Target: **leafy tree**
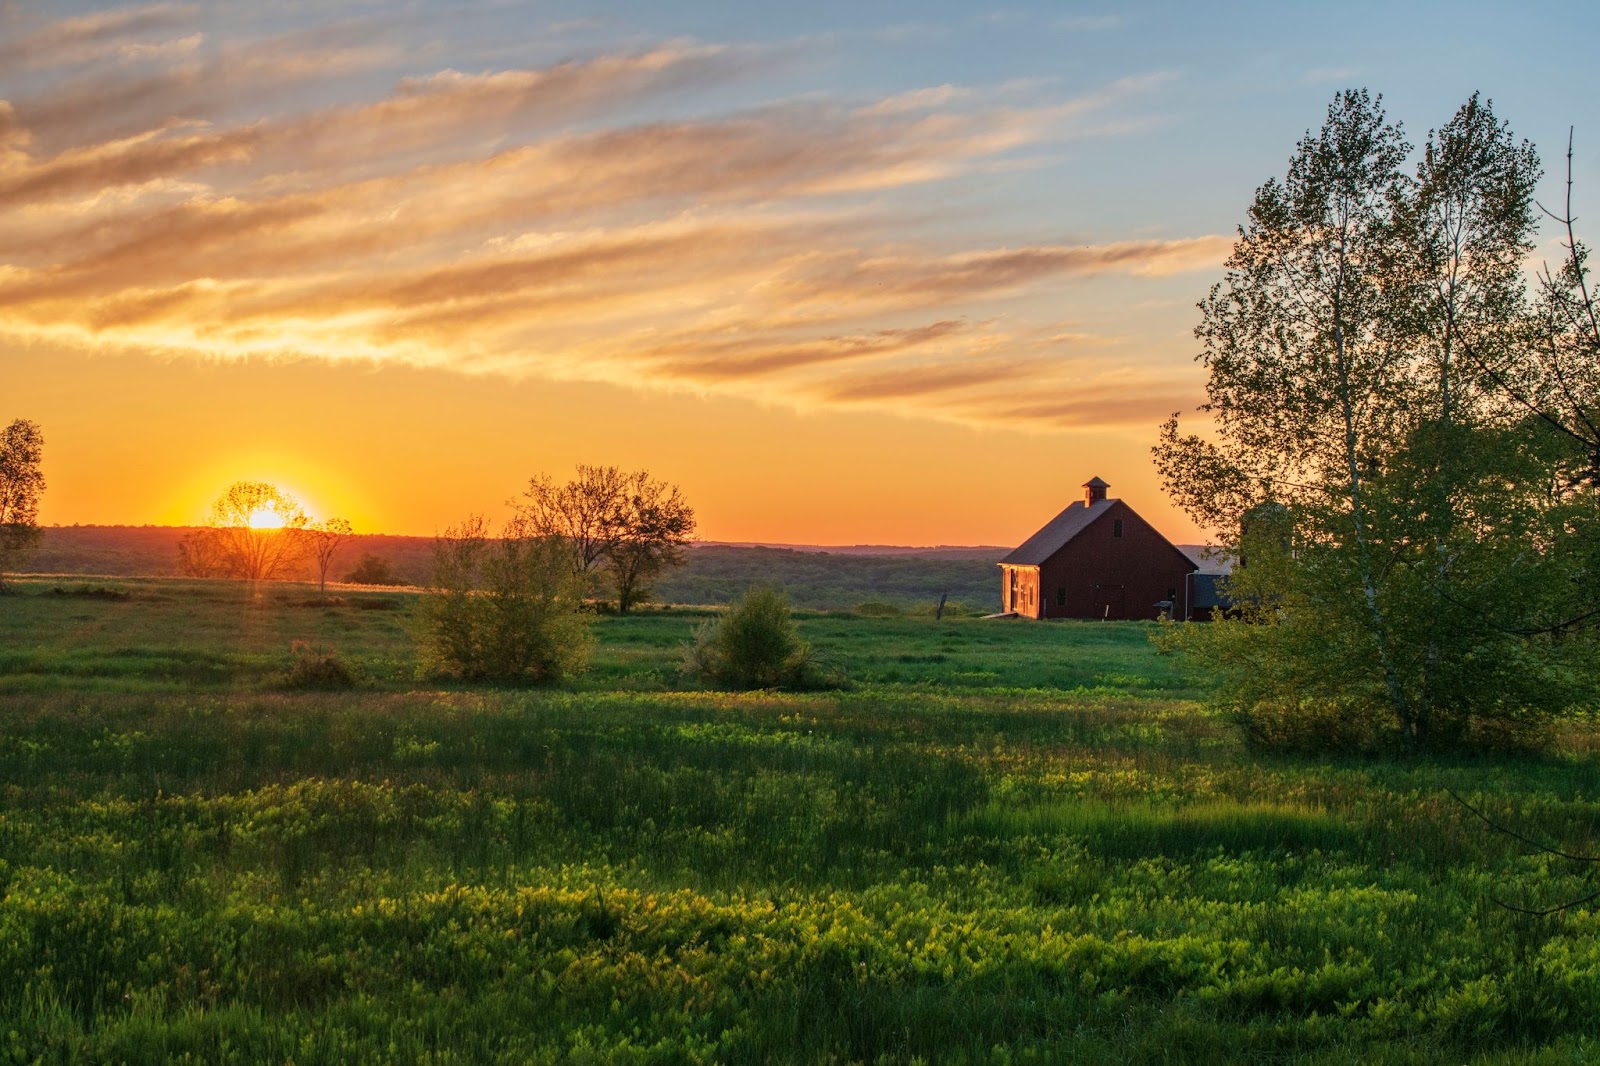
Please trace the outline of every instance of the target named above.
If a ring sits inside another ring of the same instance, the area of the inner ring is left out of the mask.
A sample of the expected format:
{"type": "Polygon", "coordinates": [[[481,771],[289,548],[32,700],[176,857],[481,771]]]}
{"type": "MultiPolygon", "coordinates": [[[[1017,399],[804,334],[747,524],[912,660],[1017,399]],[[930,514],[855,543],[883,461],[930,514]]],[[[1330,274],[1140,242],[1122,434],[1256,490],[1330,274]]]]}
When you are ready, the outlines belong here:
{"type": "Polygon", "coordinates": [[[1572,136],[1569,131],[1564,205],[1560,213],[1543,209],[1560,226],[1565,255],[1556,271],[1546,266],[1539,275],[1537,307],[1525,345],[1508,351],[1466,345],[1466,354],[1521,419],[1520,444],[1540,456],[1545,477],[1539,488],[1550,502],[1551,523],[1560,533],[1545,542],[1540,556],[1572,580],[1543,584],[1535,600],[1533,632],[1593,643],[1600,617],[1591,593],[1600,570],[1600,318],[1588,267],[1588,250],[1577,237],[1572,206],[1572,136]]]}
{"type": "Polygon", "coordinates": [[[592,641],[582,609],[584,586],[571,564],[568,544],[540,534],[524,519],[515,519],[495,538],[483,517],[475,516],[436,539],[434,586],[423,600],[420,613],[424,671],[431,675],[463,679],[550,682],[582,671],[586,664],[592,641]]]}
{"type": "Polygon", "coordinates": [[[319,586],[319,595],[325,594],[326,579],[333,559],[338,550],[353,532],[350,522],[342,518],[332,518],[307,525],[304,534],[311,556],[317,565],[319,586]]]}
{"type": "Polygon", "coordinates": [[[1530,308],[1519,265],[1531,246],[1537,159],[1476,96],[1427,139],[1414,175],[1403,169],[1412,147],[1366,91],[1338,95],[1321,130],[1302,140],[1285,176],[1258,189],[1221,282],[1200,305],[1211,434],[1180,434],[1176,416],[1165,424],[1154,455],[1165,482],[1178,501],[1244,559],[1228,583],[1246,621],[1186,632],[1182,640],[1223,676],[1222,697],[1265,737],[1297,722],[1372,740],[1393,728],[1411,750],[1459,739],[1474,725],[1560,709],[1578,696],[1570,656],[1549,640],[1538,640],[1530,604],[1571,577],[1556,543],[1562,518],[1546,494],[1548,441],[1529,440],[1518,416],[1466,352],[1519,360],[1530,308]]]}
{"type": "Polygon", "coordinates": [[[626,613],[631,607],[648,600],[651,592],[649,585],[660,573],[685,561],[685,548],[695,528],[694,512],[683,500],[677,487],[652,478],[643,470],[627,476],[625,490],[615,525],[615,536],[609,552],[609,567],[619,612],[626,613]]]}
{"type": "Polygon", "coordinates": [[[179,546],[182,567],[193,576],[225,576],[253,583],[281,578],[300,560],[305,546],[302,538],[310,521],[295,500],[271,484],[261,482],[235,482],[213,504],[210,525],[190,534],[179,546]]]}
{"type": "Polygon", "coordinates": [[[583,577],[588,592],[601,572],[607,572],[617,596],[618,610],[625,612],[649,597],[649,583],[667,568],[683,563],[683,550],[694,530],[694,516],[677,487],[652,478],[647,471],[624,472],[617,468],[579,465],[574,479],[562,485],[547,477],[534,477],[517,508],[519,517],[539,535],[554,538],[568,547],[574,570],[583,577]]]}
{"type": "Polygon", "coordinates": [[[1557,271],[1545,267],[1538,278],[1539,308],[1528,342],[1531,358],[1521,359],[1520,354],[1468,349],[1470,359],[1527,419],[1558,437],[1567,453],[1560,465],[1557,492],[1600,486],[1600,317],[1588,266],[1588,248],[1577,238],[1572,207],[1573,136],[1569,130],[1564,207],[1560,214],[1543,209],[1561,228],[1565,255],[1557,271]]]}
{"type": "Polygon", "coordinates": [[[41,535],[37,522],[38,499],[45,486],[42,470],[43,435],[38,425],[30,420],[16,419],[0,433],[0,591],[5,589],[5,573],[19,556],[36,545],[41,535]]]}

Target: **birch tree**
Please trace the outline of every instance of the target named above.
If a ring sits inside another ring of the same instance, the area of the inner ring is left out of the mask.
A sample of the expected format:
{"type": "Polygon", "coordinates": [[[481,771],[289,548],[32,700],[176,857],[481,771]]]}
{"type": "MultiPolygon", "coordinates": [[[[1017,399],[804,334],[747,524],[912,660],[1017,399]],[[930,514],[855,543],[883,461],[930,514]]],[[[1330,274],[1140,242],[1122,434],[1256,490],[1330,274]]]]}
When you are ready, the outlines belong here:
{"type": "Polygon", "coordinates": [[[1519,359],[1530,306],[1520,268],[1533,236],[1532,190],[1539,174],[1537,157],[1475,96],[1427,139],[1411,174],[1412,145],[1365,90],[1337,96],[1321,129],[1301,140],[1284,179],[1258,188],[1222,281],[1201,304],[1200,359],[1208,368],[1209,434],[1180,433],[1176,416],[1165,425],[1154,453],[1164,480],[1179,502],[1249,561],[1228,582],[1251,628],[1223,626],[1191,643],[1231,678],[1231,701],[1252,721],[1318,716],[1330,730],[1383,718],[1412,751],[1458,736],[1478,718],[1552,709],[1571,696],[1554,653],[1529,641],[1521,585],[1556,580],[1546,551],[1552,514],[1540,496],[1541,458],[1514,430],[1515,414],[1465,352],[1495,352],[1519,359]],[[1246,518],[1266,506],[1282,518],[1265,538],[1246,518]]]}

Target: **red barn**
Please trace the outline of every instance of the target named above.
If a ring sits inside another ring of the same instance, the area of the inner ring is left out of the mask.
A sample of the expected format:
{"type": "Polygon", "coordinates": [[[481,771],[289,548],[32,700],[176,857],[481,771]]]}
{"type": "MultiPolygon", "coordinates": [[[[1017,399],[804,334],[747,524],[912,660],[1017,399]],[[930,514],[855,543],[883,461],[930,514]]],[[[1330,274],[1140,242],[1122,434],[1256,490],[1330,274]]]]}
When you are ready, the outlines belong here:
{"type": "Polygon", "coordinates": [[[1003,573],[1002,610],[1031,618],[1124,619],[1156,619],[1166,610],[1179,619],[1190,617],[1190,574],[1199,567],[1122,501],[1107,497],[1108,484],[1096,476],[1084,485],[1085,499],[1073,503],[998,563],[1003,573]]]}

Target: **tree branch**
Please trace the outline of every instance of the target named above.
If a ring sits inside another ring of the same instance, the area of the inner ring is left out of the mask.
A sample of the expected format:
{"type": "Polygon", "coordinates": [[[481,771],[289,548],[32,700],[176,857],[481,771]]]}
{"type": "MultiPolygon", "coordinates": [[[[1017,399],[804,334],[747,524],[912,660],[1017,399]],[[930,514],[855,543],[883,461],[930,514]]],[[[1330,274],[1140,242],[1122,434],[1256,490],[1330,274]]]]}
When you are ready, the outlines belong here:
{"type": "MultiPolygon", "coordinates": [[[[1510,828],[1496,822],[1479,809],[1463,799],[1451,789],[1446,789],[1447,794],[1458,803],[1491,828],[1498,832],[1511,837],[1540,851],[1550,855],[1582,863],[1600,863],[1600,855],[1578,855],[1566,852],[1526,836],[1510,828]]],[[[1577,905],[1573,903],[1565,906],[1577,905]]]]}

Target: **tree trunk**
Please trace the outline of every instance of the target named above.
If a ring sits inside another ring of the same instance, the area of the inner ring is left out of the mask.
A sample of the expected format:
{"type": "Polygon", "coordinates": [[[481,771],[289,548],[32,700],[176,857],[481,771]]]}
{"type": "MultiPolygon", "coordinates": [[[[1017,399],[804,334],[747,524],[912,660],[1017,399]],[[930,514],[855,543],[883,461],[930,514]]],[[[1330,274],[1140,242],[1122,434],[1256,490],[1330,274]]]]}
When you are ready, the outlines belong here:
{"type": "Polygon", "coordinates": [[[1341,234],[1338,248],[1333,305],[1333,340],[1339,392],[1338,399],[1344,432],[1344,455],[1352,531],[1356,543],[1358,572],[1367,613],[1371,623],[1387,694],[1399,722],[1408,748],[1416,748],[1415,723],[1394,662],[1388,623],[1378,596],[1375,568],[1366,531],[1366,518],[1358,453],[1354,388],[1350,380],[1347,346],[1344,325],[1344,291],[1346,283],[1348,204],[1341,204],[1341,234]]]}

